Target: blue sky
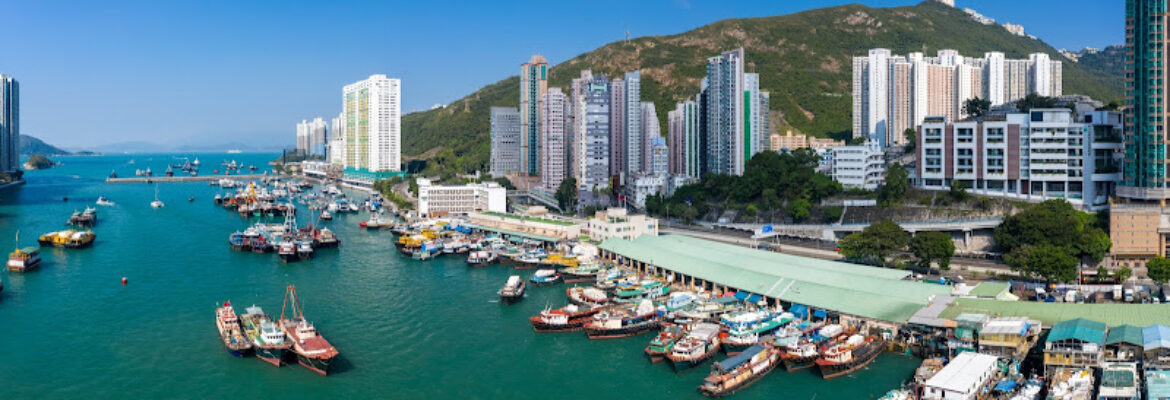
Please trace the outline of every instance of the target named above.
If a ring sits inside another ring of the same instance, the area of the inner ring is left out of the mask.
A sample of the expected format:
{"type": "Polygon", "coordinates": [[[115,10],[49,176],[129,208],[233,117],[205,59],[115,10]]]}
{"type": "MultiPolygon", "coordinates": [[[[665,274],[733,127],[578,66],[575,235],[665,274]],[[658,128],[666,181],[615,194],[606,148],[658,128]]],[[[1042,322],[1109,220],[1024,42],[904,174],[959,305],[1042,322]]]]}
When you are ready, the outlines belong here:
{"type": "MultiPolygon", "coordinates": [[[[165,144],[206,144],[232,141],[293,144],[295,123],[307,118],[335,116],[340,108],[340,87],[379,72],[403,79],[404,113],[454,101],[482,86],[518,73],[518,65],[534,53],[543,53],[553,64],[623,37],[625,30],[636,36],[680,33],[724,18],[770,16],[859,1],[758,0],[754,1],[682,0],[629,1],[613,0],[575,1],[239,1],[46,1],[0,0],[3,29],[0,51],[0,72],[16,77],[22,84],[22,132],[71,149],[130,141],[147,141],[165,144]]],[[[957,0],[958,7],[971,7],[999,21],[1023,24],[1028,32],[1059,48],[1102,47],[1123,42],[1124,13],[1122,0],[957,0]]],[[[916,0],[860,1],[872,7],[916,4],[916,0]]]]}

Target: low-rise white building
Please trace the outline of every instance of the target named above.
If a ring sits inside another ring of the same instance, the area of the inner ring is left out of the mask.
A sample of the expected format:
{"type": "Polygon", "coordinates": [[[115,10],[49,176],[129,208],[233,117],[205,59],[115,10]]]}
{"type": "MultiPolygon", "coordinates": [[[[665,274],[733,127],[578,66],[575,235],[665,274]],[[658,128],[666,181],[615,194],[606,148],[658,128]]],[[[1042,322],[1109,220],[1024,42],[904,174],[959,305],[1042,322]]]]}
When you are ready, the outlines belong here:
{"type": "Polygon", "coordinates": [[[597,211],[594,216],[587,221],[586,229],[591,241],[600,243],[610,238],[620,238],[628,240],[633,240],[642,235],[658,236],[658,219],[642,215],[628,215],[626,208],[610,208],[603,211],[597,211]]]}
{"type": "Polygon", "coordinates": [[[1121,129],[1122,115],[1115,111],[1093,111],[1076,114],[1066,108],[1034,109],[1027,113],[1010,113],[1005,116],[950,122],[941,117],[928,117],[918,130],[916,155],[916,188],[946,190],[956,182],[961,182],[973,193],[1035,201],[1063,198],[1076,206],[1090,210],[1105,209],[1121,177],[1122,153],[1121,129]]]}
{"type": "Polygon", "coordinates": [[[506,189],[495,182],[489,182],[461,185],[447,185],[443,186],[433,185],[430,180],[423,178],[417,178],[419,200],[417,207],[418,214],[423,217],[440,217],[454,214],[465,215],[475,212],[489,211],[502,213],[506,211],[506,189]]]}
{"type": "Polygon", "coordinates": [[[998,358],[994,356],[972,352],[963,352],[958,355],[934,376],[927,380],[923,388],[922,400],[970,400],[975,399],[985,386],[989,384],[995,376],[998,358]]]}
{"type": "Polygon", "coordinates": [[[884,182],[885,174],[884,154],[878,141],[871,140],[862,145],[844,146],[833,147],[829,158],[831,165],[831,177],[845,188],[861,188],[869,190],[877,189],[884,182]]]}
{"type": "Polygon", "coordinates": [[[677,188],[697,181],[692,177],[685,175],[651,174],[644,174],[635,178],[627,187],[628,199],[629,203],[638,208],[644,208],[646,200],[650,195],[657,194],[664,196],[671,196],[677,188]]]}
{"type": "Polygon", "coordinates": [[[327,176],[328,170],[331,165],[327,162],[323,161],[304,161],[300,163],[302,171],[305,175],[320,178],[324,178],[327,176]]]}

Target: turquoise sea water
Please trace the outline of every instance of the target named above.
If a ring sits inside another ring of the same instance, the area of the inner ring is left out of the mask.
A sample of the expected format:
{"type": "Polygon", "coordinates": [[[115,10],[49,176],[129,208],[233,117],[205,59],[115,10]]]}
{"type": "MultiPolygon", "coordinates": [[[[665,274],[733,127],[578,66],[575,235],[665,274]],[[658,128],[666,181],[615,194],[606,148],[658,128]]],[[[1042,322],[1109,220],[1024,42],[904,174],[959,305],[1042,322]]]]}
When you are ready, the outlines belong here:
{"type": "MultiPolygon", "coordinates": [[[[82,250],[44,249],[42,268],[26,274],[0,272],[0,359],[0,398],[252,398],[316,398],[701,399],[696,390],[709,369],[709,364],[677,376],[666,363],[650,364],[641,351],[652,336],[591,342],[581,332],[536,335],[526,320],[545,306],[565,304],[564,287],[531,288],[526,299],[508,307],[497,302],[495,293],[511,273],[528,278],[532,271],[514,271],[504,265],[472,270],[458,257],[417,263],[396,253],[389,232],[367,232],[356,227],[366,214],[343,215],[326,224],[342,239],[342,248],[320,250],[314,260],[284,265],[274,256],[230,251],[225,238],[249,223],[211,203],[219,189],[203,183],[160,183],[159,194],[166,208],[150,209],[155,186],[143,184],[104,184],[103,179],[115,168],[123,178],[146,166],[161,174],[172,155],[122,155],[94,157],[63,157],[60,168],[26,173],[28,185],[0,194],[0,247],[9,252],[19,228],[22,246],[35,245],[36,235],[61,228],[71,212],[92,204],[102,194],[118,204],[100,208],[96,246],[82,250]],[[295,365],[276,368],[253,358],[240,359],[230,356],[220,343],[214,324],[214,307],[229,298],[238,309],[255,303],[277,317],[287,284],[296,284],[307,316],[342,354],[328,378],[295,365]]],[[[909,377],[919,360],[886,353],[863,371],[828,382],[812,371],[789,373],[779,369],[732,399],[874,399],[909,377]]],[[[226,159],[262,166],[274,154],[199,154],[205,175],[226,159]]]]}

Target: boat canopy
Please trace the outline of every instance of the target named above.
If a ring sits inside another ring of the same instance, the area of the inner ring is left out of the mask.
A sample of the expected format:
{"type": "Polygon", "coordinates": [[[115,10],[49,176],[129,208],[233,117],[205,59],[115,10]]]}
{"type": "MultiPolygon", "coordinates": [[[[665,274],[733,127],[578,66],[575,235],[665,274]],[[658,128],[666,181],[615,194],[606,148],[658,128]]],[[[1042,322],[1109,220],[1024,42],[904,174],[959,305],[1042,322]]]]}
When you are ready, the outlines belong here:
{"type": "Polygon", "coordinates": [[[803,319],[807,319],[809,314],[807,306],[800,304],[793,303],[789,308],[788,311],[798,318],[803,319]]]}
{"type": "Polygon", "coordinates": [[[760,345],[753,345],[739,354],[715,363],[713,368],[721,373],[726,373],[732,370],[751,359],[758,353],[764,350],[764,347],[760,345]]]}
{"type": "Polygon", "coordinates": [[[1011,392],[1017,385],[1016,381],[1004,379],[996,385],[995,390],[1001,392],[1011,392]]]}

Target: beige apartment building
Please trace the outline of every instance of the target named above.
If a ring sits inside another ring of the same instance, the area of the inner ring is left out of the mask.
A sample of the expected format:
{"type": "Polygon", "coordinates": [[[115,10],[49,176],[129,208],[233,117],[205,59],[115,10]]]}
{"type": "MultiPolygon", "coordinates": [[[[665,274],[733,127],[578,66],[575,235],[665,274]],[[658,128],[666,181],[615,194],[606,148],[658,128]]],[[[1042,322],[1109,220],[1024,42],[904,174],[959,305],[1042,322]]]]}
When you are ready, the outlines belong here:
{"type": "Polygon", "coordinates": [[[776,134],[769,135],[769,149],[772,151],[779,151],[783,149],[793,150],[805,148],[822,149],[828,149],[837,146],[844,146],[846,142],[839,140],[835,140],[828,138],[823,138],[809,137],[803,134],[794,134],[790,128],[784,135],[776,134]]]}
{"type": "Polygon", "coordinates": [[[1126,266],[1132,269],[1144,268],[1147,261],[1156,256],[1166,256],[1167,236],[1170,231],[1170,214],[1165,213],[1166,209],[1158,204],[1140,203],[1113,203],[1110,207],[1110,236],[1112,240],[1112,246],[1110,250],[1113,265],[1117,267],[1126,266]]]}

